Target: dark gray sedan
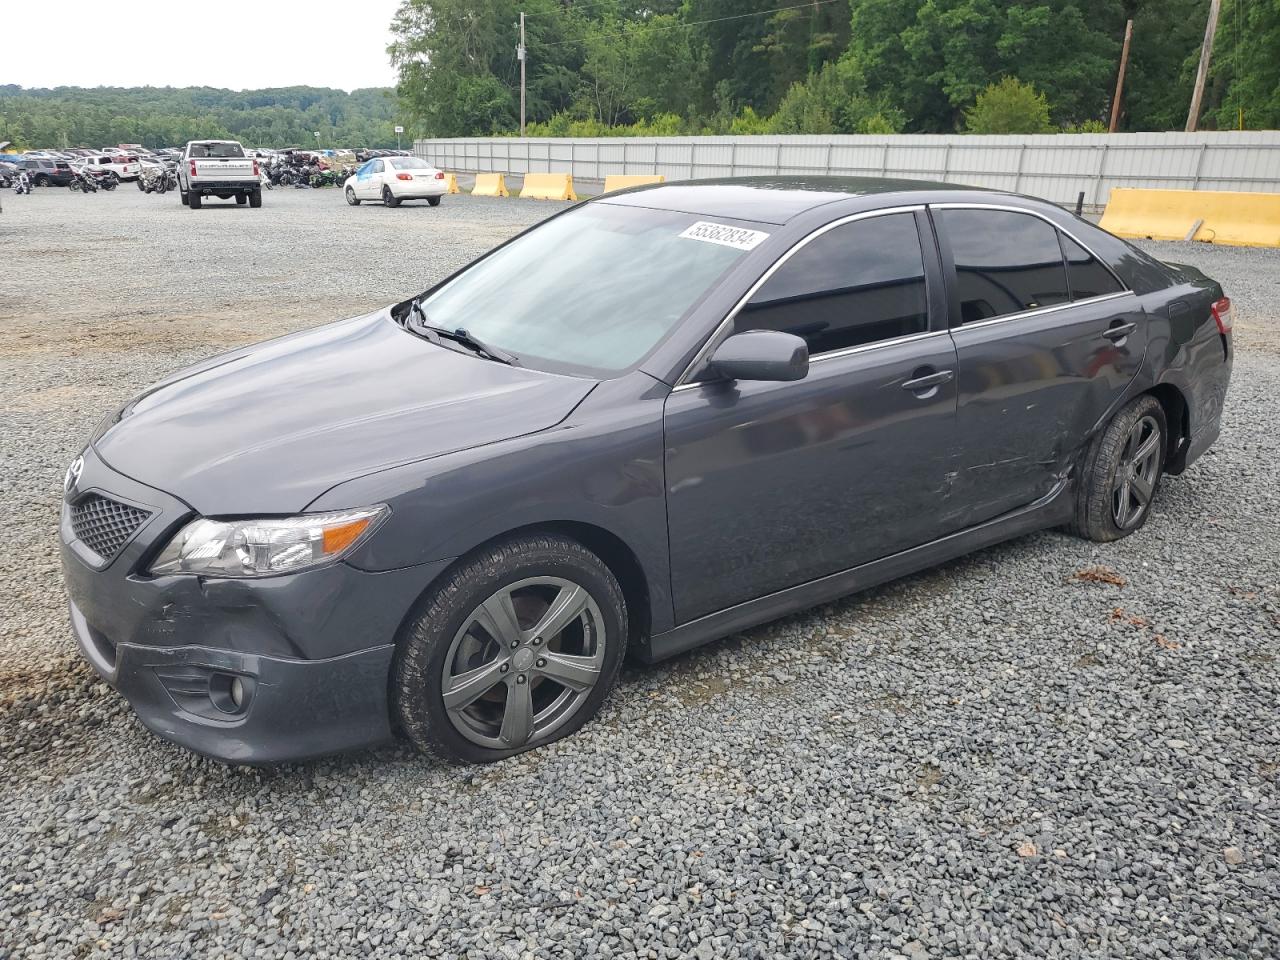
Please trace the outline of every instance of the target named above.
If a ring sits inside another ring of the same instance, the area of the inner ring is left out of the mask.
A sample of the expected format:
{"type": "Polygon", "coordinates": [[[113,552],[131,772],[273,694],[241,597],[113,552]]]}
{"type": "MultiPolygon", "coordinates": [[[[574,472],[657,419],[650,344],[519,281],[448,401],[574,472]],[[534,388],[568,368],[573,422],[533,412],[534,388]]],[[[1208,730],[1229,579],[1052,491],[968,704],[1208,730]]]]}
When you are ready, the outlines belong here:
{"type": "Polygon", "coordinates": [[[546,220],[411,301],[214,358],[155,385],[104,420],[67,475],[60,536],[73,628],[86,657],[159,736],[228,762],[272,762],[376,744],[400,729],[418,747],[449,760],[493,761],[565,736],[597,713],[627,653],[654,662],[726,634],[1034,530],[1062,525],[1094,541],[1116,540],[1143,526],[1164,473],[1182,472],[1216,439],[1232,361],[1230,305],[1219,285],[1193,268],[1164,263],[1048,203],[1002,193],[900,181],[776,178],[663,185],[607,195],[546,220]]]}

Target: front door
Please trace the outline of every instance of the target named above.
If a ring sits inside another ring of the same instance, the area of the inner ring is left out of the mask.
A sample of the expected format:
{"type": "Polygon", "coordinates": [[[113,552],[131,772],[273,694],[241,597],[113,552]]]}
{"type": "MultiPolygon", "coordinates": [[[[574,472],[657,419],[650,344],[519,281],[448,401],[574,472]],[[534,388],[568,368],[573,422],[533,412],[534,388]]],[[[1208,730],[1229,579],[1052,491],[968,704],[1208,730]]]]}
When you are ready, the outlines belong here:
{"type": "Polygon", "coordinates": [[[955,494],[966,527],[1029,504],[1051,493],[1066,478],[1091,430],[1117,405],[1140,368],[1147,347],[1147,320],[1136,296],[1128,292],[1111,271],[1066,233],[1034,214],[994,208],[946,207],[932,210],[955,300],[952,316],[959,367],[958,454],[955,494]]]}
{"type": "Polygon", "coordinates": [[[674,603],[677,624],[935,539],[947,496],[956,410],[955,350],[939,310],[931,311],[916,214],[901,212],[856,219],[819,232],[780,264],[733,320],[733,332],[772,328],[802,335],[810,346],[811,366],[807,377],[797,382],[704,382],[678,387],[667,400],[665,414],[667,499],[674,603]]]}

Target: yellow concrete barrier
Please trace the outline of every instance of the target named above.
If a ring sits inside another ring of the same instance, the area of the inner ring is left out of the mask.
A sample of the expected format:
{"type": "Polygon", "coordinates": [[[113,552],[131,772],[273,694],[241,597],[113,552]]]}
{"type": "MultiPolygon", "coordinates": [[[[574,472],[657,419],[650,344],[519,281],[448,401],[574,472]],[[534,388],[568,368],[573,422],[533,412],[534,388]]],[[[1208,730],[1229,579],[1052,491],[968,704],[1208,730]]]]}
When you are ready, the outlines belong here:
{"type": "Polygon", "coordinates": [[[523,186],[520,194],[521,198],[561,200],[578,200],[573,188],[572,175],[568,173],[527,173],[524,177],[523,186]]]}
{"type": "Polygon", "coordinates": [[[476,179],[472,192],[473,196],[483,196],[506,197],[510,195],[506,186],[504,175],[500,173],[481,173],[476,175],[476,179]]]}
{"type": "Polygon", "coordinates": [[[665,183],[665,175],[659,174],[649,175],[608,175],[605,180],[604,187],[605,193],[630,187],[661,183],[665,183]]]}
{"type": "Polygon", "coordinates": [[[1280,247],[1280,194],[1272,193],[1117,188],[1112,190],[1100,224],[1102,228],[1122,237],[1167,240],[1191,239],[1230,245],[1269,247],[1280,247]]]}
{"type": "Polygon", "coordinates": [[[446,194],[457,194],[461,193],[457,183],[456,174],[452,173],[445,174],[447,190],[446,188],[446,194]]]}

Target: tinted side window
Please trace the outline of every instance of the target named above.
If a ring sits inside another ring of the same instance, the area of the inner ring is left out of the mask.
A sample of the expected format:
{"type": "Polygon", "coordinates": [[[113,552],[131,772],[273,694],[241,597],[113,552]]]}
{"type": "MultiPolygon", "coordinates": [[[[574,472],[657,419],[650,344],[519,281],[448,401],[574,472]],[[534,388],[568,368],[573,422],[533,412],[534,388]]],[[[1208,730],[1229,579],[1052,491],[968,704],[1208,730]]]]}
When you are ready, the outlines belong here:
{"type": "Polygon", "coordinates": [[[924,272],[919,238],[913,214],[903,213],[870,218],[833,228],[805,245],[778,269],[735,317],[736,332],[760,329],[779,330],[804,337],[813,355],[926,331],[928,322],[924,272]]]}
{"type": "Polygon", "coordinates": [[[1056,228],[1035,216],[998,210],[945,209],[939,212],[955,261],[962,323],[969,323],[1070,301],[1070,295],[1056,228]]]}
{"type": "Polygon", "coordinates": [[[1062,246],[1066,261],[1072,300],[1079,300],[1123,291],[1123,287],[1106,267],[1070,237],[1061,233],[1062,246]]]}

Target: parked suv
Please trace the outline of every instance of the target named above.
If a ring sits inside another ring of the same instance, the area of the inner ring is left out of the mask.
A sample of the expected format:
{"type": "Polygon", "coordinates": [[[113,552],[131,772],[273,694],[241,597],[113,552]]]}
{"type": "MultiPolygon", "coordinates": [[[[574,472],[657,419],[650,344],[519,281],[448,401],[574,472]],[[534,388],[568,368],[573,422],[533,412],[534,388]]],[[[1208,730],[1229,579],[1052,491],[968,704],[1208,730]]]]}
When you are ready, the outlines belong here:
{"type": "Polygon", "coordinates": [[[27,171],[33,186],[68,186],[74,178],[74,172],[69,162],[60,160],[44,159],[28,159],[21,161],[20,166],[27,171]]]}

